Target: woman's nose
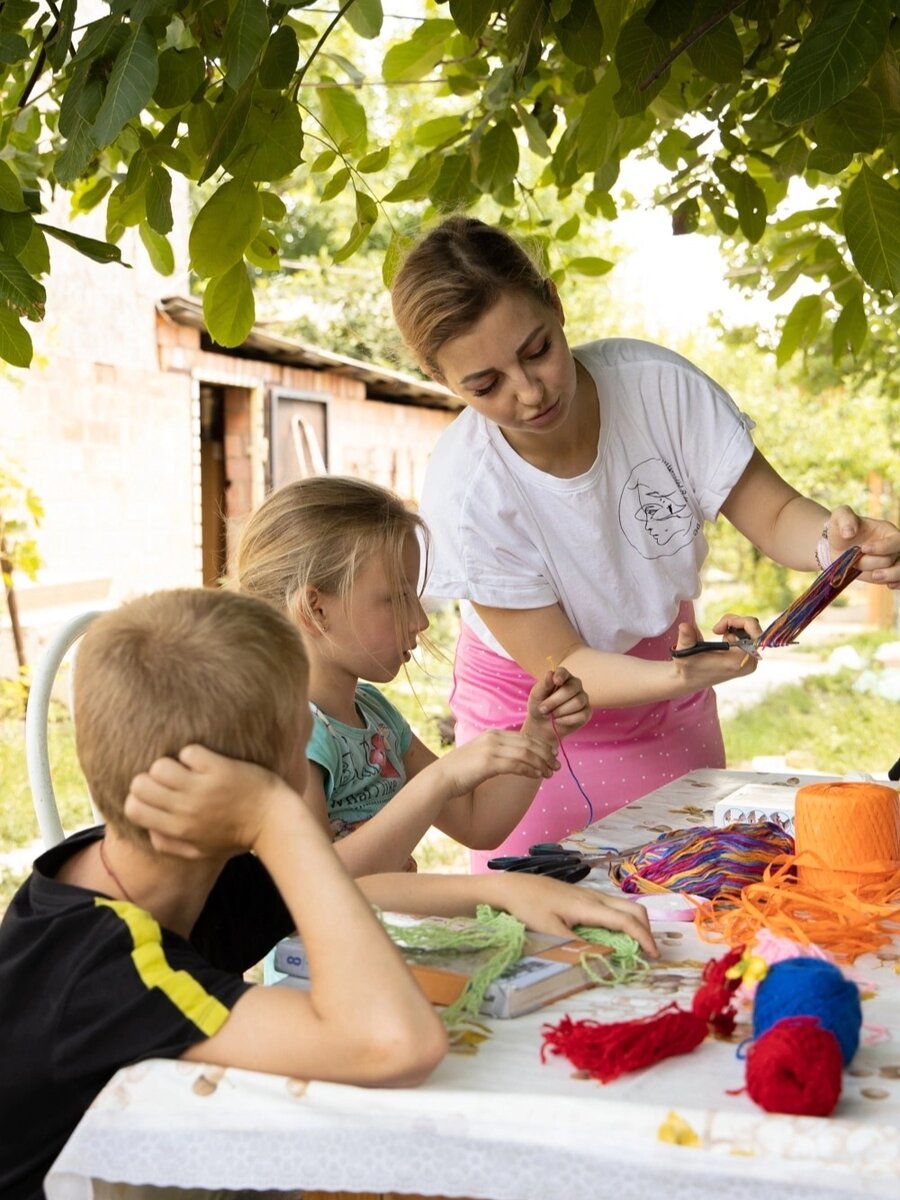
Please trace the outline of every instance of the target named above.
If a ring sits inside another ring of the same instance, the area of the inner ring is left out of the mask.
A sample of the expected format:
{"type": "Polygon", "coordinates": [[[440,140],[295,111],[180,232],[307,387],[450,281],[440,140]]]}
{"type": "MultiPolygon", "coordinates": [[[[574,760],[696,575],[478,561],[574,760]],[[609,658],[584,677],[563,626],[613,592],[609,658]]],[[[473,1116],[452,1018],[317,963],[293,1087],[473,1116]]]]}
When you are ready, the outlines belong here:
{"type": "Polygon", "coordinates": [[[539,378],[531,376],[528,372],[523,370],[521,376],[516,385],[517,397],[520,403],[529,406],[539,406],[543,400],[544,391],[543,386],[539,378]]]}

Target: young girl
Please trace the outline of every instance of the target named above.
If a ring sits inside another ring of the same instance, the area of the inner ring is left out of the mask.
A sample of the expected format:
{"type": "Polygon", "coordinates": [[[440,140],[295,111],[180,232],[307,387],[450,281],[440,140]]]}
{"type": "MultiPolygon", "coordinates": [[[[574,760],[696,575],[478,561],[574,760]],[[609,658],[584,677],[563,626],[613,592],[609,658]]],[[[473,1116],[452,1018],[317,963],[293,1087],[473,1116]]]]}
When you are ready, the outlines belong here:
{"type": "MultiPolygon", "coordinates": [[[[303,633],[310,662],[309,694],[315,722],[307,751],[312,767],[303,798],[330,828],[341,858],[354,877],[404,869],[416,844],[432,824],[467,846],[488,850],[504,840],[530,806],[540,783],[558,770],[557,738],[578,729],[591,715],[581,682],[564,669],[544,670],[525,698],[521,731],[494,729],[438,759],[414,734],[405,720],[373,684],[391,681],[411,655],[429,622],[419,601],[420,547],[428,541],[423,521],[386,490],[361,480],[337,477],[315,477],[288,484],[270,495],[244,525],[236,554],[239,587],[283,610],[303,633]]],[[[583,802],[571,811],[572,828],[587,823],[588,815],[583,802]]]]}
{"type": "MultiPolygon", "coordinates": [[[[736,649],[672,659],[672,648],[688,649],[699,639],[691,602],[700,592],[700,571],[708,550],[702,527],[721,513],[764,553],[793,569],[821,569],[848,544],[862,544],[864,579],[900,587],[900,531],[887,522],[863,519],[844,506],[831,512],[793,490],[753,447],[750,422],[718,385],[679,355],[641,341],[607,338],[570,350],[563,331],[565,314],[555,286],[508,234],[468,217],[451,217],[414,245],[393,282],[392,300],[399,331],[425,371],[463,400],[468,407],[439,438],[426,475],[421,510],[434,536],[435,564],[427,594],[464,601],[452,700],[458,744],[495,725],[514,723],[548,655],[580,676],[595,712],[569,746],[568,755],[601,815],[694,768],[725,766],[712,685],[753,671],[756,659],[736,649]]],[[[531,841],[556,840],[572,831],[580,818],[572,780],[562,772],[542,787],[524,822],[497,852],[520,853],[531,841]]],[[[757,621],[728,615],[713,627],[760,634],[757,621]]]]}

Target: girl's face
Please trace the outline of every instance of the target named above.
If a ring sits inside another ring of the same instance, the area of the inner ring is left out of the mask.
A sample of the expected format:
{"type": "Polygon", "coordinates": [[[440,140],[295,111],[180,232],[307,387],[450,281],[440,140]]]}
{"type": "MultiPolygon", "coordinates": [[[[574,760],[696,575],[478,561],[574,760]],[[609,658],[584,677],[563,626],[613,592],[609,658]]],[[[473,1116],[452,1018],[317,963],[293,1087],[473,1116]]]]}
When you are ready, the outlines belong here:
{"type": "Polygon", "coordinates": [[[548,305],[526,291],[510,291],[497,301],[470,331],[444,343],[437,355],[437,364],[446,385],[467,404],[504,430],[511,444],[530,444],[531,440],[560,429],[572,414],[577,382],[576,366],[563,332],[563,311],[556,295],[548,305]]]}
{"type": "Polygon", "coordinates": [[[402,595],[397,595],[386,566],[384,554],[375,552],[358,572],[353,582],[348,603],[336,596],[319,596],[325,608],[331,659],[353,676],[375,682],[387,682],[395,677],[403,664],[409,661],[417,643],[418,635],[428,627],[428,620],[417,594],[420,565],[419,545],[415,537],[407,536],[402,555],[402,595]]]}

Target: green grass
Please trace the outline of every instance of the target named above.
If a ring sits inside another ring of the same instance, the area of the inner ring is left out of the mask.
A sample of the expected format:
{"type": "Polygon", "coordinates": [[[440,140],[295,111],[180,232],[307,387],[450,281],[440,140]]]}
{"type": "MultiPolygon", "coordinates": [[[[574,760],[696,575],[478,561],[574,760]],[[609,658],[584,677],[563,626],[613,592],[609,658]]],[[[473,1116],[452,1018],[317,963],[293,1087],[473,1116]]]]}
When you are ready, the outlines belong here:
{"type": "Polygon", "coordinates": [[[851,689],[857,672],[843,670],[833,674],[807,676],[801,684],[792,684],[773,690],[759,704],[722,723],[727,763],[735,769],[748,767],[757,756],[784,756],[788,767],[843,775],[854,770],[877,774],[886,772],[900,753],[896,703],[879,697],[856,693],[851,689]]]}

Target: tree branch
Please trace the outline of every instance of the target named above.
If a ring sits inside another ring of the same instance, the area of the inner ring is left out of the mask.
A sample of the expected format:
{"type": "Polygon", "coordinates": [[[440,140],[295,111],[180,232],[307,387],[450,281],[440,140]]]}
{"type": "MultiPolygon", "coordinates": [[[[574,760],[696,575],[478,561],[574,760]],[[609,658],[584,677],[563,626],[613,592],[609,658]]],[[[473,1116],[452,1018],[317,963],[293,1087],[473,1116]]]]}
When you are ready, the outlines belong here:
{"type": "Polygon", "coordinates": [[[675,46],[651,74],[639,83],[638,90],[643,92],[662,75],[683,52],[713,29],[744,3],[744,0],[732,0],[723,9],[713,14],[675,46]]]}

